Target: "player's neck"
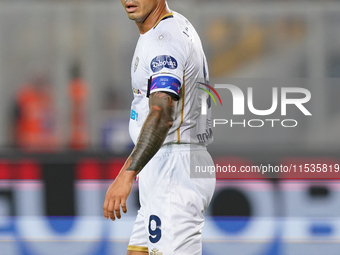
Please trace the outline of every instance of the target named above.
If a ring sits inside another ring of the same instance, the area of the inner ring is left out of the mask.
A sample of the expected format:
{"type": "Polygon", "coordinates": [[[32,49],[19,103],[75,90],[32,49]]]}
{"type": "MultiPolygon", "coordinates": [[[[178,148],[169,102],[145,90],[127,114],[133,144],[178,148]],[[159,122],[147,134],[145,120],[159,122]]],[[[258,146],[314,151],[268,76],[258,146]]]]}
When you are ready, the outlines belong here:
{"type": "Polygon", "coordinates": [[[147,32],[155,26],[160,20],[163,16],[169,13],[171,13],[171,11],[168,7],[167,3],[165,2],[159,1],[162,2],[162,3],[153,10],[146,18],[143,22],[137,22],[136,20],[136,24],[140,32],[140,34],[143,34],[147,32]]]}

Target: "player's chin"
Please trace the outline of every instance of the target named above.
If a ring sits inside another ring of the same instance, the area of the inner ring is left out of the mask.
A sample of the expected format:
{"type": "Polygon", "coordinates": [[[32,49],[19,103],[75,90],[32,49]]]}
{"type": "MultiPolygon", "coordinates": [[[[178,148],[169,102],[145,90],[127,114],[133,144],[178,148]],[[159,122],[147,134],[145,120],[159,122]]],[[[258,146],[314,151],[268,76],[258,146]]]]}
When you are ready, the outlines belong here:
{"type": "Polygon", "coordinates": [[[132,20],[136,20],[138,18],[136,14],[137,13],[131,13],[127,12],[128,18],[132,20]]]}
{"type": "Polygon", "coordinates": [[[126,13],[128,14],[128,18],[131,20],[138,22],[139,22],[144,19],[140,16],[142,15],[138,15],[138,14],[134,12],[135,13],[126,13]]]}

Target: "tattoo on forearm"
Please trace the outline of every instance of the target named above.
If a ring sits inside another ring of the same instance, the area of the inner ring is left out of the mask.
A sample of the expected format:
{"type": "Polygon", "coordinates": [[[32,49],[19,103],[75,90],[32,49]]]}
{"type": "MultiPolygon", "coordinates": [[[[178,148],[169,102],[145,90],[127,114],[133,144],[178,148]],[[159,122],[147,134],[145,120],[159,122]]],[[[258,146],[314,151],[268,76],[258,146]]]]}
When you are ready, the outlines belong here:
{"type": "Polygon", "coordinates": [[[141,171],[142,169],[156,153],[159,149],[163,143],[167,135],[169,130],[172,125],[172,114],[174,102],[173,98],[169,95],[162,92],[156,92],[150,96],[150,111],[148,116],[142,128],[136,145],[129,158],[130,164],[126,170],[132,170],[137,173],[141,171]]]}

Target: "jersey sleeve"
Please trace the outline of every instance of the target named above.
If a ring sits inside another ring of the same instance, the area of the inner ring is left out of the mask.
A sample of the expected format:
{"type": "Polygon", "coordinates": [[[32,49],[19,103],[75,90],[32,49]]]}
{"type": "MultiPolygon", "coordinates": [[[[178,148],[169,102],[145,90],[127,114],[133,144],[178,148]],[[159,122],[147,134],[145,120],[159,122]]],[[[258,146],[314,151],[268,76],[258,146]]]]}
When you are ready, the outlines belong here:
{"type": "Polygon", "coordinates": [[[183,83],[183,75],[185,67],[186,58],[186,54],[185,45],[179,38],[175,38],[175,35],[171,34],[169,31],[165,32],[159,31],[152,40],[150,50],[147,55],[146,60],[146,64],[150,75],[149,88],[149,95],[158,91],[166,92],[176,94],[174,95],[179,96],[180,90],[183,83]]]}

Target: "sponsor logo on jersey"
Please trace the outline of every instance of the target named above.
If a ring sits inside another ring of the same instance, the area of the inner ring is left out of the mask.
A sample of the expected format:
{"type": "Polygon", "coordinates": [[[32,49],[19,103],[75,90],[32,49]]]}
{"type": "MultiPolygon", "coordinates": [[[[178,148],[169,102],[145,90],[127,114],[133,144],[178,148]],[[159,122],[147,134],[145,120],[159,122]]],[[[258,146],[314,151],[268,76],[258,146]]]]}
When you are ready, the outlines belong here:
{"type": "Polygon", "coordinates": [[[138,121],[138,113],[136,111],[132,110],[131,109],[130,117],[133,121],[134,120],[138,121]]]}
{"type": "Polygon", "coordinates": [[[190,37],[188,33],[189,31],[188,27],[185,27],[185,31],[182,32],[187,36],[190,37]]]}
{"type": "Polygon", "coordinates": [[[138,67],[139,61],[139,57],[137,55],[135,62],[134,67],[134,71],[135,73],[138,67]]]}
{"type": "MultiPolygon", "coordinates": [[[[197,137],[199,141],[199,143],[204,143],[211,140],[213,137],[213,133],[212,128],[208,128],[207,130],[206,128],[206,132],[201,134],[197,134],[197,137]]],[[[210,124],[211,126],[211,123],[210,124]]]]}
{"type": "Polygon", "coordinates": [[[150,251],[150,255],[163,255],[163,253],[161,252],[159,252],[159,250],[155,248],[150,251]]]}
{"type": "Polygon", "coordinates": [[[157,72],[163,69],[164,68],[173,69],[177,69],[178,64],[176,59],[169,55],[159,55],[152,60],[150,65],[151,69],[153,72],[157,72]]]}
{"type": "Polygon", "coordinates": [[[133,88],[133,93],[139,95],[143,94],[142,93],[139,89],[133,88]]]}

